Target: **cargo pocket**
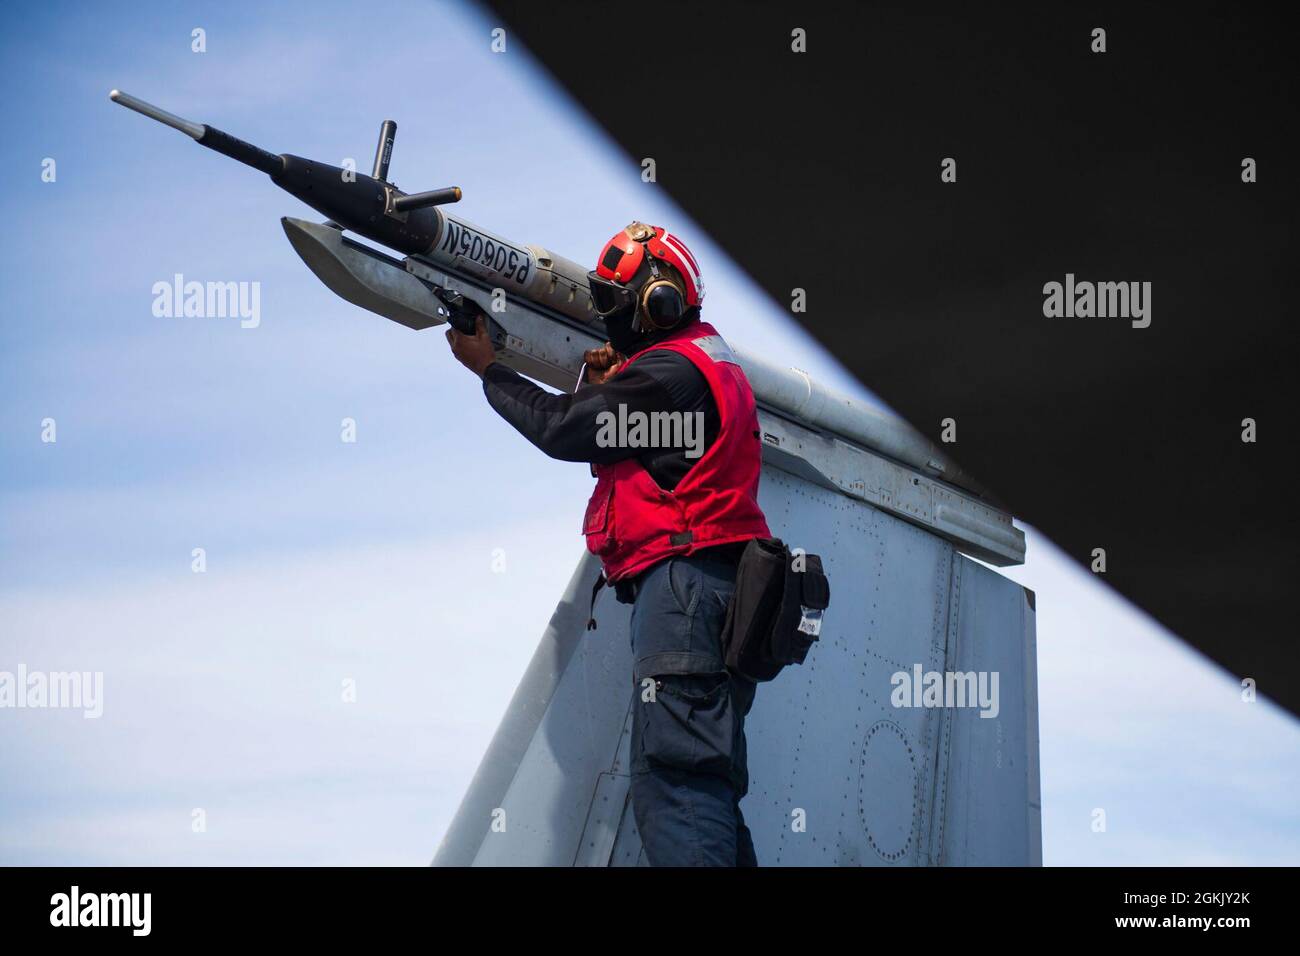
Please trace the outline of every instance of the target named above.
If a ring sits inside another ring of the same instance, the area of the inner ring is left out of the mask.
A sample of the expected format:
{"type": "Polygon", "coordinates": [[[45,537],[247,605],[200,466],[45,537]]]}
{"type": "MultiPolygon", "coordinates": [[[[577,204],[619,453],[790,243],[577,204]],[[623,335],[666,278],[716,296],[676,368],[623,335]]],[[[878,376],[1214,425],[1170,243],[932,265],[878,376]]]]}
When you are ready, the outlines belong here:
{"type": "Polygon", "coordinates": [[[694,616],[699,603],[702,587],[698,574],[689,574],[689,568],[676,558],[669,558],[666,563],[667,587],[677,605],[679,611],[689,618],[694,616]]]}
{"type": "Polygon", "coordinates": [[[730,688],[730,676],[718,661],[691,654],[659,654],[638,663],[635,671],[637,695],[633,723],[633,772],[642,772],[665,768],[727,777],[732,770],[736,714],[730,688]]]}
{"type": "Polygon", "coordinates": [[[612,549],[614,542],[610,523],[613,501],[614,481],[611,475],[602,474],[599,478],[588,503],[583,522],[583,530],[589,551],[598,556],[605,554],[612,549]]]}

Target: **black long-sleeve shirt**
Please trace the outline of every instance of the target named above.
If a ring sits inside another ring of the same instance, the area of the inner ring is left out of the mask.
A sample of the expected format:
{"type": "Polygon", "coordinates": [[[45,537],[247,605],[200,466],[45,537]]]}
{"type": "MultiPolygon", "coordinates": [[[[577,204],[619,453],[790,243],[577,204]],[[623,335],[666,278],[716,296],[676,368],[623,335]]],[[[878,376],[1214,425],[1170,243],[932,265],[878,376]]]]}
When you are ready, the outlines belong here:
{"type": "Polygon", "coordinates": [[[498,362],[488,366],[483,379],[484,392],[493,409],[547,456],[567,461],[607,464],[628,458],[637,457],[659,486],[672,491],[717,437],[720,425],[716,403],[703,373],[686,357],[670,350],[651,350],[603,384],[585,384],[573,395],[551,393],[498,362]],[[695,432],[690,447],[632,447],[600,441],[602,411],[619,416],[621,405],[624,414],[674,412],[703,416],[703,443],[695,432]]]}

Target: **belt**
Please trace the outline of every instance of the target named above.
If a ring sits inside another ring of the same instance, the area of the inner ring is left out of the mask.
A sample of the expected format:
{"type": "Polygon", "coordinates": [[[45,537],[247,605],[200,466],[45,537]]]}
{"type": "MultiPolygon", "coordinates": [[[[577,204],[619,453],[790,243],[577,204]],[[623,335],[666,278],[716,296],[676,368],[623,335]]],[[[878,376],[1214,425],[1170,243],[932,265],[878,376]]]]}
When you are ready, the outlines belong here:
{"type": "MultiPolygon", "coordinates": [[[[737,566],[749,541],[742,541],[703,548],[693,553],[692,557],[703,557],[737,566]]],[[[633,578],[620,580],[612,583],[618,603],[630,604],[635,602],[644,576],[650,569],[646,569],[633,578]]],[[[594,606],[600,591],[609,583],[602,570],[592,587],[587,630],[597,630],[597,623],[594,617],[594,606]]]]}

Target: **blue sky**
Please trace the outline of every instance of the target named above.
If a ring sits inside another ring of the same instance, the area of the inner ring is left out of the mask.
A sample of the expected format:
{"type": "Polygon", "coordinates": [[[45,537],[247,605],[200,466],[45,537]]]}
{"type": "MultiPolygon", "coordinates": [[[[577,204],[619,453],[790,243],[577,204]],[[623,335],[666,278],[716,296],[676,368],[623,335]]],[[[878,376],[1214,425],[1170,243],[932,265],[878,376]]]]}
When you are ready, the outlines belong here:
{"type": "MultiPolygon", "coordinates": [[[[307,18],[293,4],[48,4],[12,11],[0,42],[5,164],[0,384],[0,669],[104,671],[105,717],[89,722],[76,712],[0,710],[0,863],[427,863],[583,548],[577,526],[591,479],[583,467],[545,460],[496,419],[437,331],[420,335],[346,305],[317,283],[286,243],[278,217],[314,214],[256,174],[108,102],[114,86],[273,150],[368,168],[381,119],[400,124],[391,176],[408,192],[454,184],[466,192],[459,212],[497,233],[587,262],[611,232],[633,218],[665,223],[687,238],[705,267],[710,318],[737,342],[865,397],[869,396],[771,302],[557,90],[512,36],[504,55],[489,52],[490,13],[453,3],[385,3],[382,26],[353,4],[319,2],[307,18]],[[153,316],[151,286],[180,272],[190,279],[261,283],[261,322],[153,316]],[[207,550],[207,573],[190,572],[192,548],[207,550]],[[357,420],[357,442],[339,441],[341,419],[357,420]],[[58,442],[40,442],[42,419],[57,420],[58,442]],[[207,53],[190,52],[193,28],[207,30],[207,53]],[[192,808],[208,811],[207,832],[191,832],[192,808]],[[357,703],[340,701],[341,680],[356,681],[357,703]],[[40,181],[45,157],[57,160],[57,181],[40,181]]],[[[1046,863],[1300,863],[1300,734],[1294,721],[1266,702],[1241,703],[1235,683],[1067,561],[1030,529],[1030,563],[1008,575],[1037,590],[1046,863]],[[1107,833],[1091,832],[1092,808],[1107,809],[1107,833]]]]}

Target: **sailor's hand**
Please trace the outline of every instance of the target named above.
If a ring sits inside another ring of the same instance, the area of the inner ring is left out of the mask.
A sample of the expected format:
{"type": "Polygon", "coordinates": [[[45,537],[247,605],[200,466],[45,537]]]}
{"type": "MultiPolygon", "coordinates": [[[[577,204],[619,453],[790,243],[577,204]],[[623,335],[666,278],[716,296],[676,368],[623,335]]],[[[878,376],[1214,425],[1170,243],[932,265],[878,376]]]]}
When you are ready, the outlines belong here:
{"type": "Polygon", "coordinates": [[[585,351],[583,357],[587,367],[586,379],[589,384],[600,384],[607,380],[618,371],[627,360],[626,357],[613,348],[609,342],[599,348],[585,351]]]}
{"type": "Polygon", "coordinates": [[[495,360],[495,352],[490,339],[487,334],[485,319],[479,315],[476,320],[476,334],[471,336],[463,334],[449,326],[446,335],[454,357],[481,378],[490,364],[495,360]]]}

